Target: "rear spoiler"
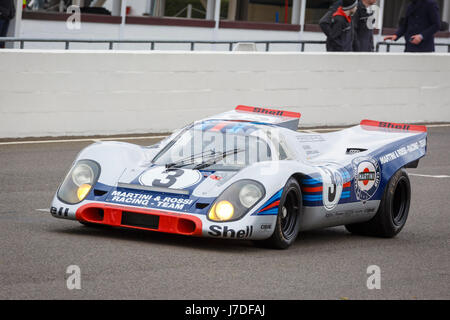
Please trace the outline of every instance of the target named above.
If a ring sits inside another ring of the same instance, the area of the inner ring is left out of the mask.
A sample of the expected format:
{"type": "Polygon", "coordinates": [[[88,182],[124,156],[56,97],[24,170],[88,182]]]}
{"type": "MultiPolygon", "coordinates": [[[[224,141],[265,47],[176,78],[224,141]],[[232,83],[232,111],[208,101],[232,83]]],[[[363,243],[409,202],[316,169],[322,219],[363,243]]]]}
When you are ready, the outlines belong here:
{"type": "Polygon", "coordinates": [[[234,110],[230,111],[214,116],[213,116],[208,119],[215,119],[235,121],[255,122],[267,124],[272,124],[278,126],[287,128],[293,130],[297,131],[301,114],[296,112],[250,106],[238,105],[234,110]]]}
{"type": "Polygon", "coordinates": [[[371,131],[377,131],[400,132],[427,132],[426,126],[419,125],[403,124],[379,121],[369,120],[366,119],[361,121],[360,125],[363,129],[371,131]]]}

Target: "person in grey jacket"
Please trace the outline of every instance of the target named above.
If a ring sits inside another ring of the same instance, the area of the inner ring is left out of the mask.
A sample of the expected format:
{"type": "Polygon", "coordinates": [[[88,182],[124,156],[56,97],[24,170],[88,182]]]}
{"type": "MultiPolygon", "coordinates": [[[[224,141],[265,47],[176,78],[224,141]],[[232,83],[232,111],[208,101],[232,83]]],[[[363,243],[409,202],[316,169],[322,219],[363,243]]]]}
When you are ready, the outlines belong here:
{"type": "Polygon", "coordinates": [[[353,51],[358,52],[374,52],[374,43],[373,30],[374,26],[371,22],[375,21],[372,16],[375,12],[367,9],[378,1],[374,0],[360,0],[358,4],[358,8],[355,14],[352,18],[354,29],[353,51]]]}
{"type": "Polygon", "coordinates": [[[328,51],[348,52],[353,51],[353,42],[354,34],[352,24],[352,15],[356,12],[357,8],[358,0],[342,0],[342,4],[332,15],[332,21],[327,39],[326,46],[328,51]]]}
{"type": "MultiPolygon", "coordinates": [[[[6,37],[9,25],[10,20],[14,18],[15,17],[15,13],[14,0],[0,0],[0,37],[6,37]]],[[[5,47],[5,43],[4,42],[0,42],[0,48],[4,48],[5,47]]]]}

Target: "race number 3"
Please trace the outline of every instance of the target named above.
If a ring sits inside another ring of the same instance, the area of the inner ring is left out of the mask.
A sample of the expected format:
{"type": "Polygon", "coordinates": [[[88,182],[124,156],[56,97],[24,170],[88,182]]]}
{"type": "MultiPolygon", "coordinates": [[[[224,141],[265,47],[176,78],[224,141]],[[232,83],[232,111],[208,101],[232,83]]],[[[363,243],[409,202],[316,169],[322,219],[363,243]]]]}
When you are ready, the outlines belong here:
{"type": "Polygon", "coordinates": [[[197,170],[180,169],[178,168],[169,170],[164,167],[155,167],[146,171],[139,177],[139,181],[142,185],[175,189],[183,189],[194,185],[200,182],[202,177],[201,173],[197,170]]]}
{"type": "Polygon", "coordinates": [[[162,187],[169,187],[176,183],[178,177],[180,177],[183,175],[184,171],[180,169],[174,169],[176,170],[172,170],[165,173],[166,176],[161,179],[155,179],[152,183],[153,186],[162,187]]]}

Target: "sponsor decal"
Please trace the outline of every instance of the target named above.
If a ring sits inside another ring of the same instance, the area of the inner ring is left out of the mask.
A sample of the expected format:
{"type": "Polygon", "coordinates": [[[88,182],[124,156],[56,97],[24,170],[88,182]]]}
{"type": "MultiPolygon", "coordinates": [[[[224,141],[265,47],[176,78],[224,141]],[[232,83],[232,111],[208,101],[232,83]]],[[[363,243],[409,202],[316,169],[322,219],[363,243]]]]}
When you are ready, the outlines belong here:
{"type": "Polygon", "coordinates": [[[386,122],[379,122],[379,124],[378,126],[382,128],[396,129],[401,130],[406,130],[406,131],[410,130],[411,126],[407,124],[398,124],[386,122]]]}
{"type": "Polygon", "coordinates": [[[359,148],[347,148],[346,153],[347,154],[352,155],[350,154],[354,154],[362,152],[367,151],[367,149],[359,148]]]}
{"type": "Polygon", "coordinates": [[[330,212],[325,215],[326,218],[330,218],[334,217],[339,218],[343,216],[347,216],[363,214],[372,214],[375,212],[375,208],[367,208],[369,209],[355,210],[347,210],[334,212],[330,212]]]}
{"type": "Polygon", "coordinates": [[[186,198],[177,197],[169,196],[162,196],[158,195],[154,196],[150,194],[123,191],[116,190],[111,192],[106,201],[111,202],[130,205],[136,205],[148,207],[154,207],[166,209],[182,210],[185,209],[185,206],[189,206],[193,204],[194,200],[186,198]]]}
{"type": "Polygon", "coordinates": [[[368,130],[376,130],[376,128],[380,128],[389,132],[392,131],[392,132],[399,131],[410,131],[423,132],[427,132],[427,130],[426,126],[416,125],[403,124],[386,122],[369,120],[362,120],[360,124],[364,129],[368,130]],[[370,129],[370,127],[373,127],[373,129],[370,129]]]}
{"type": "Polygon", "coordinates": [[[378,189],[380,183],[381,177],[381,170],[377,160],[370,157],[358,157],[352,161],[353,170],[355,182],[354,185],[356,197],[359,200],[364,202],[370,200],[374,195],[378,189]]]}
{"type": "Polygon", "coordinates": [[[330,167],[324,167],[318,167],[320,173],[322,177],[322,182],[323,186],[322,191],[322,195],[323,205],[325,209],[329,211],[334,209],[338,204],[342,194],[344,181],[341,172],[337,169],[330,167]]]}
{"type": "Polygon", "coordinates": [[[209,228],[210,231],[208,233],[210,236],[228,238],[226,237],[233,238],[243,239],[246,238],[251,237],[253,232],[253,226],[246,226],[245,229],[237,230],[237,231],[227,226],[213,225],[212,224],[209,228]]]}
{"type": "Polygon", "coordinates": [[[422,140],[410,144],[393,151],[380,157],[380,163],[383,165],[397,159],[410,153],[420,149],[421,148],[425,148],[426,144],[426,139],[422,139],[422,140]]]}
{"type": "Polygon", "coordinates": [[[55,207],[51,207],[50,209],[50,213],[53,215],[65,216],[66,217],[68,216],[69,208],[65,208],[61,207],[59,209],[55,207]]]}
{"type": "Polygon", "coordinates": [[[142,185],[175,189],[184,189],[194,185],[200,182],[202,178],[202,174],[198,170],[176,169],[168,169],[164,167],[156,167],[148,170],[141,174],[139,181],[142,185]]]}
{"type": "Polygon", "coordinates": [[[266,231],[271,229],[272,227],[272,225],[270,224],[261,224],[260,228],[261,230],[265,230],[266,231]]]}
{"type": "Polygon", "coordinates": [[[301,143],[314,142],[322,142],[326,140],[320,135],[306,134],[308,135],[297,135],[296,139],[301,143]]]}
{"type": "Polygon", "coordinates": [[[301,114],[296,112],[286,111],[256,107],[239,105],[236,108],[237,111],[241,111],[257,113],[274,116],[287,117],[300,118],[301,114]]]}

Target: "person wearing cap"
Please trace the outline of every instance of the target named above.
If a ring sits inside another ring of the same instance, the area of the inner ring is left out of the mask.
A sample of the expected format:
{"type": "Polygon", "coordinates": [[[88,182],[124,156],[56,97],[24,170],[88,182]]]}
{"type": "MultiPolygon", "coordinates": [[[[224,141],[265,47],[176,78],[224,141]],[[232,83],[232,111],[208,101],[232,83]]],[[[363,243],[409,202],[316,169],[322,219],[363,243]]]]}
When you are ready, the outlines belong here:
{"type": "Polygon", "coordinates": [[[369,7],[376,4],[377,0],[360,0],[357,7],[357,10],[352,19],[354,27],[354,32],[353,51],[358,52],[374,52],[374,38],[373,33],[374,25],[369,22],[375,21],[372,16],[376,11],[369,11],[369,7]]]}
{"type": "Polygon", "coordinates": [[[351,16],[357,11],[358,0],[342,0],[342,5],[338,7],[336,11],[333,15],[332,22],[326,44],[327,46],[327,51],[343,51],[347,52],[353,50],[353,35],[352,20],[351,16]]]}
{"type": "Polygon", "coordinates": [[[398,30],[394,35],[389,35],[384,38],[385,41],[390,40],[396,41],[404,36],[406,41],[405,52],[435,52],[434,36],[440,29],[440,17],[438,3],[434,0],[412,0],[412,1],[407,8],[405,17],[401,18],[398,30]]]}

